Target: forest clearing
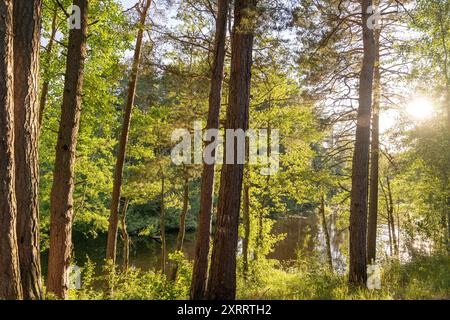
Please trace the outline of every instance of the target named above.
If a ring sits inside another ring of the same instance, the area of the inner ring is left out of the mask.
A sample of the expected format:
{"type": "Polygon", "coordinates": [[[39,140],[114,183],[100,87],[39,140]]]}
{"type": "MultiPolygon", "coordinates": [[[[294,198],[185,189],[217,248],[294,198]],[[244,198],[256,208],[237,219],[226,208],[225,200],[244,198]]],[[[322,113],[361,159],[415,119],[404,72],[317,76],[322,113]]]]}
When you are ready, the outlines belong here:
{"type": "Polygon", "coordinates": [[[0,234],[0,300],[450,300],[450,0],[0,0],[0,234]]]}

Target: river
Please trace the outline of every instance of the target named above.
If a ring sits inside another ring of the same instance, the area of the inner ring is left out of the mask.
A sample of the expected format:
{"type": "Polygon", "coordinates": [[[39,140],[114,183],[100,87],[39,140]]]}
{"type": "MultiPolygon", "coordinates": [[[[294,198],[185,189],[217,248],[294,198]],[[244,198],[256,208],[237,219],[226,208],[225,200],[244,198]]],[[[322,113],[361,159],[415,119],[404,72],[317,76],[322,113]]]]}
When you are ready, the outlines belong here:
{"type": "MultiPolygon", "coordinates": [[[[306,217],[302,216],[295,216],[277,219],[273,227],[272,233],[276,235],[285,234],[286,236],[284,240],[278,242],[275,246],[273,252],[269,254],[268,258],[275,259],[284,264],[289,264],[296,260],[298,253],[307,256],[313,253],[325,254],[326,250],[325,238],[321,228],[321,223],[314,214],[306,217]]],[[[130,252],[130,265],[144,270],[155,269],[159,269],[161,265],[161,244],[154,240],[133,237],[130,252]]],[[[74,235],[74,260],[77,266],[83,266],[87,260],[87,256],[100,267],[103,263],[105,253],[106,237],[102,236],[87,239],[79,235],[74,235]]],[[[342,252],[347,240],[347,231],[337,231],[334,227],[329,227],[332,246],[332,253],[335,267],[337,270],[345,268],[345,257],[342,252]]],[[[185,239],[183,250],[187,258],[191,260],[193,259],[195,247],[195,233],[187,233],[185,239]]],[[[167,234],[167,244],[168,252],[172,252],[174,248],[176,240],[176,234],[167,234]]],[[[43,269],[45,275],[46,273],[47,251],[42,255],[43,269]]],[[[121,263],[121,249],[122,243],[119,236],[118,251],[118,263],[121,263]]]]}

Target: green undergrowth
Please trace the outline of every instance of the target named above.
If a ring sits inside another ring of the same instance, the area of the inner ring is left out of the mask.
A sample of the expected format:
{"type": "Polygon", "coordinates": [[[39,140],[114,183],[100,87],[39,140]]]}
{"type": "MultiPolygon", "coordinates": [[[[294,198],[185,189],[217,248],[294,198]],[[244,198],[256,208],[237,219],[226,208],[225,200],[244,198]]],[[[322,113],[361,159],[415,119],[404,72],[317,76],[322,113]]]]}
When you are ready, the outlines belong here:
{"type": "MultiPolygon", "coordinates": [[[[417,257],[413,261],[403,264],[393,260],[386,262],[382,265],[381,290],[373,290],[353,288],[348,285],[346,275],[341,275],[330,271],[329,267],[319,259],[310,258],[299,261],[292,267],[282,266],[274,260],[262,260],[257,263],[253,262],[245,280],[240,266],[238,270],[237,299],[276,300],[371,300],[450,299],[450,257],[442,255],[417,257]]],[[[135,268],[130,268],[126,274],[118,270],[113,271],[111,267],[106,267],[101,275],[95,275],[95,264],[90,259],[82,269],[82,287],[77,290],[70,290],[70,299],[77,300],[101,300],[105,299],[118,300],[151,300],[188,299],[191,278],[192,262],[186,260],[180,252],[170,255],[171,262],[169,266],[176,262],[179,267],[176,281],[169,281],[167,276],[158,271],[145,271],[135,268]]]]}
{"type": "Polygon", "coordinates": [[[346,275],[340,275],[330,271],[329,267],[319,260],[301,261],[294,267],[286,268],[281,267],[275,268],[267,268],[260,270],[261,276],[256,279],[252,279],[245,281],[241,278],[239,279],[238,294],[239,299],[263,299],[286,300],[388,300],[397,299],[401,300],[416,299],[450,299],[450,258],[446,256],[419,257],[413,261],[402,265],[397,261],[389,261],[382,266],[381,289],[374,290],[351,288],[348,284],[346,275]]]}

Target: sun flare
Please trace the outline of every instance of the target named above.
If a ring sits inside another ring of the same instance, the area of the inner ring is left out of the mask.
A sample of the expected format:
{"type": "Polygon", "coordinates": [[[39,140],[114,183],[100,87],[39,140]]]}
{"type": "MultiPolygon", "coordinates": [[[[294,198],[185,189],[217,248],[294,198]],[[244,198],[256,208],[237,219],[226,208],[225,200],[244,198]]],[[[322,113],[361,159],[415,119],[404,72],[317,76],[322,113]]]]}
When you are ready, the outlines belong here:
{"type": "Polygon", "coordinates": [[[434,111],[433,105],[431,101],[425,98],[417,98],[408,103],[408,104],[406,108],[407,114],[415,120],[419,120],[426,119],[432,116],[432,115],[434,111]]]}

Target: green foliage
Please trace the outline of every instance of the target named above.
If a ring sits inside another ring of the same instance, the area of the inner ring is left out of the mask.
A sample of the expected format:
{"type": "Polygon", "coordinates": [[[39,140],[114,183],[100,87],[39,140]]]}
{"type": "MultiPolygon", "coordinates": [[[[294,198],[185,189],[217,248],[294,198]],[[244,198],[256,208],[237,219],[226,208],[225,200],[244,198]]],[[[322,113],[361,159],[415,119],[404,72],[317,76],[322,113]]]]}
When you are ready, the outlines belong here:
{"type": "MultiPolygon", "coordinates": [[[[125,68],[122,61],[126,50],[130,48],[132,37],[128,17],[122,13],[123,8],[117,1],[111,0],[93,1],[89,11],[88,46],[88,55],[85,66],[82,108],[79,134],[78,139],[74,198],[75,210],[74,228],[88,235],[96,236],[98,232],[107,230],[107,217],[109,213],[109,196],[112,189],[112,183],[116,134],[120,113],[117,108],[123,102],[119,93],[121,89],[121,82],[125,68]]],[[[43,19],[44,39],[49,36],[54,10],[57,9],[57,41],[50,55],[44,48],[41,70],[43,81],[48,80],[50,89],[44,111],[40,142],[40,197],[42,229],[46,234],[49,227],[49,207],[55,148],[58,130],[63,88],[68,36],[68,29],[65,16],[53,0],[44,1],[43,19]]],[[[71,1],[64,1],[63,5],[66,9],[71,1]]]]}
{"type": "MultiPolygon", "coordinates": [[[[423,253],[447,251],[450,190],[450,141],[444,115],[448,98],[449,61],[442,59],[450,46],[449,0],[418,0],[410,26],[418,33],[413,42],[399,42],[386,27],[382,38],[395,44],[385,52],[395,51],[403,59],[398,63],[396,56],[383,57],[383,95],[389,98],[382,109],[403,103],[390,83],[400,84],[391,73],[404,73],[398,65],[412,57],[415,63],[407,66],[409,74],[398,77],[409,90],[423,92],[433,100],[437,113],[431,120],[414,123],[407,120],[383,136],[383,150],[380,162],[380,181],[391,178],[395,221],[403,246],[402,253],[414,260],[402,265],[384,254],[385,240],[378,241],[380,261],[384,263],[383,290],[373,291],[348,288],[345,275],[333,273],[318,252],[302,256],[293,268],[267,258],[284,235],[274,235],[272,230],[277,216],[314,214],[323,195],[327,214],[338,231],[348,229],[350,176],[353,147],[354,102],[361,59],[360,43],[351,21],[344,21],[341,15],[353,16],[351,4],[332,0],[306,1],[299,3],[292,13],[276,14],[281,7],[271,8],[269,3],[260,4],[263,16],[256,32],[250,103],[250,128],[280,130],[280,166],[275,175],[261,176],[262,164],[246,166],[244,182],[249,186],[249,273],[244,275],[243,256],[238,252],[238,294],[240,298],[263,299],[398,299],[449,298],[449,257],[422,257],[423,253]],[[294,30],[289,32],[281,23],[288,23],[294,30]],[[416,246],[421,241],[426,244],[426,251],[416,246]]],[[[122,196],[130,201],[126,219],[129,234],[143,238],[157,237],[161,227],[160,211],[163,198],[166,232],[177,232],[183,197],[184,175],[188,174],[190,191],[185,231],[194,231],[197,226],[201,169],[198,165],[176,166],[170,160],[171,134],[175,128],[184,128],[192,132],[195,119],[205,122],[207,116],[214,23],[209,1],[168,1],[176,10],[175,23],[157,24],[162,10],[153,13],[143,50],[127,150],[122,196]],[[165,190],[161,195],[163,179],[165,190]]],[[[98,0],[91,3],[88,45],[80,131],[78,139],[74,199],[74,243],[83,237],[94,238],[107,231],[113,175],[131,64],[129,54],[136,32],[136,12],[125,14],[118,0],[98,0]]],[[[53,0],[44,0],[41,72],[41,82],[49,81],[49,89],[40,138],[40,179],[41,249],[48,249],[50,194],[64,80],[68,34],[64,14],[53,0]],[[46,51],[55,12],[57,36],[52,52],[46,51]]],[[[171,282],[158,271],[131,268],[125,273],[102,263],[97,267],[88,259],[83,269],[83,288],[70,291],[71,299],[182,299],[188,296],[192,265],[180,252],[169,253],[169,259],[179,266],[177,281],[171,282]]],[[[230,57],[227,53],[222,105],[226,107],[228,100],[230,57]]],[[[385,196],[379,195],[379,229],[386,226],[385,196]]],[[[221,107],[220,124],[225,120],[226,108],[221,107]]],[[[62,5],[67,8],[72,1],[62,0],[62,5]]],[[[220,179],[216,179],[215,191],[217,196],[220,179]]],[[[242,224],[239,231],[241,239],[245,236],[242,224]]],[[[103,255],[103,248],[97,248],[98,257],[103,255]]],[[[316,242],[311,233],[304,238],[316,242]]],[[[339,249],[347,252],[346,243],[339,249]]]]}
{"type": "Polygon", "coordinates": [[[349,287],[346,276],[331,272],[323,260],[316,258],[298,261],[298,266],[291,268],[263,268],[264,275],[256,286],[242,280],[239,281],[238,294],[238,299],[253,299],[312,300],[372,300],[411,299],[450,299],[450,260],[448,256],[426,256],[402,265],[395,261],[389,262],[383,265],[381,290],[354,289],[349,287]]]}
{"type": "Polygon", "coordinates": [[[393,293],[395,299],[415,300],[426,299],[450,299],[450,257],[447,255],[437,255],[432,257],[426,256],[420,256],[415,258],[412,262],[402,265],[397,261],[393,261],[387,265],[383,282],[393,293]]]}
{"type": "Polygon", "coordinates": [[[156,271],[143,271],[137,268],[131,268],[126,272],[121,271],[107,263],[103,269],[101,275],[96,275],[95,271],[96,267],[94,263],[88,259],[82,270],[82,287],[78,290],[74,289],[70,290],[70,299],[79,300],[101,300],[105,299],[116,300],[163,300],[184,299],[188,298],[191,279],[192,268],[192,264],[184,258],[182,253],[179,252],[169,255],[170,259],[177,263],[178,267],[177,279],[173,282],[169,281],[166,276],[156,271]]]}

